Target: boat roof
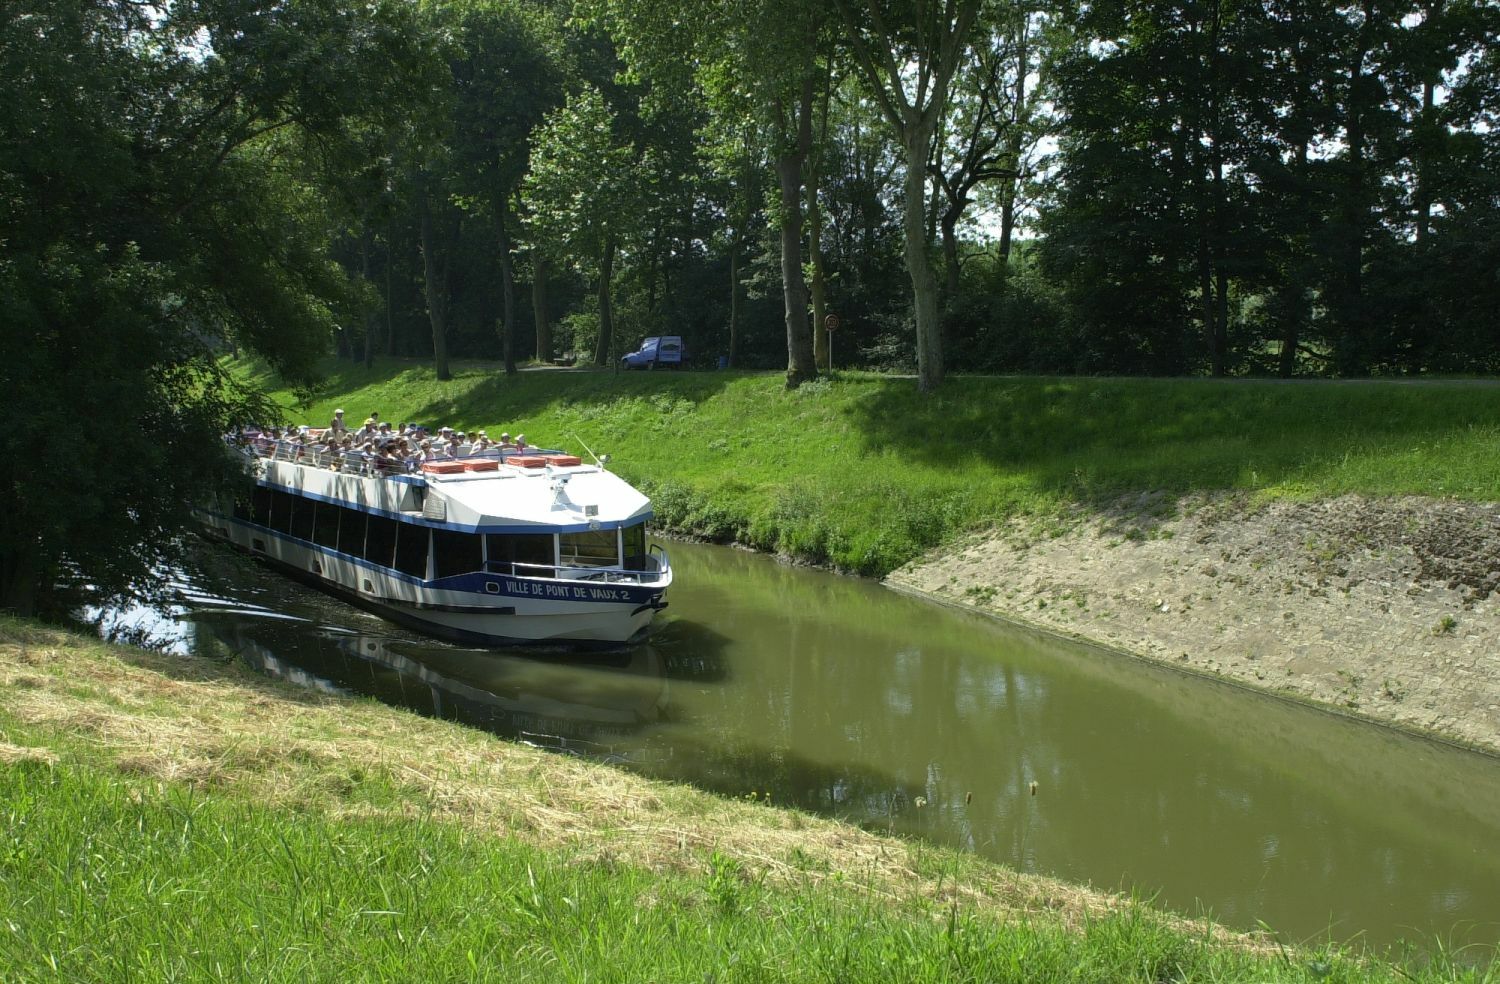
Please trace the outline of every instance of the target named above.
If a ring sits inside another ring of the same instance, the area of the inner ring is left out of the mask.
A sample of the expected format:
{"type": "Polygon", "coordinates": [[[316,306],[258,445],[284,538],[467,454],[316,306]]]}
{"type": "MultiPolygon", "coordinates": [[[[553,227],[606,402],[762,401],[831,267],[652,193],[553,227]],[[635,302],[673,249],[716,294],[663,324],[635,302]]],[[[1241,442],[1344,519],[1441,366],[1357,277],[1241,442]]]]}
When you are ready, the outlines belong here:
{"type": "Polygon", "coordinates": [[[434,501],[444,503],[444,524],[478,528],[529,526],[568,530],[611,528],[646,520],[651,514],[650,499],[617,476],[597,465],[518,467],[506,463],[493,471],[425,475],[425,516],[432,517],[434,501]]]}
{"type": "Polygon", "coordinates": [[[649,498],[606,468],[555,451],[524,455],[486,456],[430,462],[420,472],[383,474],[364,469],[334,468],[332,459],[314,455],[287,458],[276,452],[265,457],[252,450],[257,479],[266,485],[307,498],[336,503],[408,522],[466,532],[503,533],[555,533],[617,528],[645,521],[653,515],[649,498]]]}

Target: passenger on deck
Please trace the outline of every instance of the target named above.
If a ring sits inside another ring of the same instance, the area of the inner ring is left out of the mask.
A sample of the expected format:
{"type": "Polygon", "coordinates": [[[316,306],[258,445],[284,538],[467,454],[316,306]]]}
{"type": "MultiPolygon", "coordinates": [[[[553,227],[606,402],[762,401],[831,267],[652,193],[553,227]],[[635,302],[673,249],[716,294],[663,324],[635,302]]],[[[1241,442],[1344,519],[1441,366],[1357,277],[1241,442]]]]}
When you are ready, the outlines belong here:
{"type": "Polygon", "coordinates": [[[341,408],[335,410],[333,418],[328,429],[334,436],[341,436],[349,431],[344,419],[344,410],[341,408]]]}

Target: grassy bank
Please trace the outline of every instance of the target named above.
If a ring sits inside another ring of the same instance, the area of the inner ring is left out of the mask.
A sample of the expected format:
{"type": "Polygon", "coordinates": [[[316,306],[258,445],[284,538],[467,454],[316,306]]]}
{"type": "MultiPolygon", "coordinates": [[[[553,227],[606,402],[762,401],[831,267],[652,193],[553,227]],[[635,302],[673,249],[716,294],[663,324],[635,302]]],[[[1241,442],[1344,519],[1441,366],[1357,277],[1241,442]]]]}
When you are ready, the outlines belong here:
{"type": "Polygon", "coordinates": [[[370,370],[339,363],[313,403],[299,405],[288,391],[280,394],[293,420],[323,424],[340,405],[356,420],[378,408],[384,418],[525,433],[532,443],[613,454],[612,468],[652,493],[660,523],[679,532],[748,545],[865,574],[882,575],[959,533],[1019,514],[1047,523],[1070,502],[1107,506],[1117,496],[1148,490],[1178,493],[1238,490],[1269,497],[1422,495],[1500,501],[1500,387],[1483,382],[1404,383],[1002,378],[953,378],[932,398],[920,398],[911,380],[845,374],[788,392],[775,374],[533,371],[508,379],[492,365],[457,365],[454,380],[438,383],[427,365],[385,361],[370,370]]]}
{"type": "Polygon", "coordinates": [[[1005,871],[974,858],[881,838],[816,818],[648,782],[596,765],[543,753],[377,704],[297,690],[225,664],[116,647],[11,620],[0,624],[0,980],[147,980],[1174,981],[1493,981],[1495,973],[1458,966],[1444,954],[1405,964],[1366,962],[1334,949],[1290,950],[1171,918],[1140,905],[1005,871]]]}

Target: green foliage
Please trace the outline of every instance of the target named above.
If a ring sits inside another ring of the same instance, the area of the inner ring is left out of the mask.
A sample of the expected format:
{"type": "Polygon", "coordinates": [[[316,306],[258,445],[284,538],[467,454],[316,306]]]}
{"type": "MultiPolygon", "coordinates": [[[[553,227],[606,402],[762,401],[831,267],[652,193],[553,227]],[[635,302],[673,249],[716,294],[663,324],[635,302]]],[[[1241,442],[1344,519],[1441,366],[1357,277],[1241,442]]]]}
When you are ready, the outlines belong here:
{"type": "Polygon", "coordinates": [[[168,11],[115,0],[11,3],[0,19],[0,229],[0,340],[0,411],[8,422],[0,446],[0,480],[8,505],[0,522],[0,606],[29,611],[41,605],[63,566],[109,593],[153,584],[152,566],[172,549],[189,504],[228,482],[231,468],[219,437],[230,423],[268,414],[265,404],[218,369],[217,351],[235,345],[258,351],[286,378],[303,385],[324,353],[337,313],[358,307],[347,278],[327,257],[338,198],[308,184],[310,147],[340,158],[358,129],[410,106],[422,44],[404,4],[379,2],[353,13],[331,0],[307,0],[266,6],[176,5],[168,11]]]}
{"type": "Polygon", "coordinates": [[[1500,184],[1493,147],[1493,112],[1476,99],[1442,99],[1443,91],[1470,93],[1493,84],[1492,54],[1500,20],[1493,4],[1220,4],[1174,7],[1111,0],[1078,8],[1070,42],[1055,52],[1056,101],[1063,113],[1056,177],[1041,222],[1047,272],[1065,287],[1086,344],[1071,368],[1082,372],[1399,374],[1427,372],[1494,372],[1500,364],[1500,310],[1493,290],[1464,290],[1447,279],[1451,275],[1490,281],[1500,184]]]}
{"type": "Polygon", "coordinates": [[[631,230],[631,217],[635,206],[632,150],[616,140],[616,117],[598,90],[587,86],[563,108],[549,115],[538,135],[524,191],[536,237],[560,261],[582,265],[593,274],[611,241],[617,242],[631,230]]]}

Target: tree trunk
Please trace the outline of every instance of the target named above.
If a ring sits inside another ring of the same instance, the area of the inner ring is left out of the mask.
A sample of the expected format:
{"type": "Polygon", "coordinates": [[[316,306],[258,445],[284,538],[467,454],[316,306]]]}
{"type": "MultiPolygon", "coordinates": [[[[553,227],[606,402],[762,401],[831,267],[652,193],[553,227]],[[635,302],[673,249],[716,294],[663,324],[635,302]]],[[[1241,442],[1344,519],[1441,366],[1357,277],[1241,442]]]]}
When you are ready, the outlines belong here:
{"type": "Polygon", "coordinates": [[[616,249],[615,241],[612,236],[607,239],[600,261],[597,289],[599,312],[599,332],[594,355],[594,364],[599,367],[606,366],[612,353],[614,328],[612,315],[611,296],[611,286],[612,272],[616,249]]]}
{"type": "MultiPolygon", "coordinates": [[[[386,250],[385,291],[385,354],[388,358],[394,355],[395,338],[392,299],[392,293],[394,258],[395,221],[393,216],[388,223],[386,250]]],[[[373,353],[367,352],[366,368],[373,366],[373,353]]]]}
{"type": "Polygon", "coordinates": [[[538,360],[544,363],[549,362],[553,355],[553,345],[549,320],[547,289],[547,260],[540,252],[534,252],[532,258],[533,277],[532,286],[532,297],[534,318],[536,329],[536,348],[538,360]]]}
{"type": "Polygon", "coordinates": [[[810,178],[807,189],[808,207],[808,248],[812,278],[810,286],[812,313],[812,328],[815,364],[820,371],[829,370],[830,341],[828,332],[825,326],[826,310],[826,284],[824,259],[821,248],[821,239],[823,228],[823,214],[818,199],[818,178],[816,170],[810,178]]]}
{"type": "Polygon", "coordinates": [[[940,226],[945,275],[945,293],[950,302],[957,298],[960,288],[961,273],[956,234],[956,223],[960,213],[958,207],[951,206],[942,213],[940,226]]]}
{"type": "Polygon", "coordinates": [[[730,305],[728,359],[730,368],[737,364],[739,344],[740,294],[739,274],[740,253],[738,233],[730,243],[730,305]]]}
{"type": "Polygon", "coordinates": [[[515,296],[514,281],[514,267],[509,226],[509,211],[507,197],[500,196],[497,218],[497,238],[502,290],[502,311],[500,323],[497,327],[502,350],[505,371],[507,375],[514,375],[517,371],[514,353],[515,296]]]}
{"type": "Polygon", "coordinates": [[[800,155],[793,154],[778,159],[776,166],[781,192],[782,211],[780,236],[785,323],[788,349],[787,384],[791,388],[816,377],[817,371],[808,319],[809,293],[804,279],[801,260],[800,155]]]}
{"type": "Polygon", "coordinates": [[[38,550],[22,548],[9,551],[0,559],[0,609],[23,618],[32,617],[35,613],[38,570],[38,550]]]}
{"type": "Polygon", "coordinates": [[[1347,146],[1346,179],[1340,216],[1344,226],[1337,262],[1338,296],[1336,300],[1336,321],[1340,329],[1334,364],[1341,375],[1355,375],[1368,371],[1368,329],[1364,312],[1362,273],[1365,240],[1370,222],[1367,209],[1366,138],[1364,108],[1366,98],[1364,62],[1371,49],[1374,18],[1373,0],[1364,0],[1362,5],[1364,18],[1350,65],[1345,131],[1347,146]]]}
{"type": "Polygon", "coordinates": [[[1299,322],[1287,312],[1283,313],[1283,332],[1278,363],[1278,377],[1291,379],[1295,371],[1297,349],[1300,342],[1299,322]]]}
{"type": "Polygon", "coordinates": [[[812,313],[812,332],[815,364],[821,372],[830,370],[831,342],[825,321],[827,315],[826,292],[826,270],[821,245],[824,226],[824,217],[819,198],[823,168],[823,149],[827,144],[829,110],[831,102],[832,78],[832,63],[824,67],[822,88],[818,108],[819,118],[817,151],[813,152],[810,143],[807,174],[808,249],[812,278],[810,286],[812,313]]]}
{"type": "Polygon", "coordinates": [[[903,224],[906,267],[912,284],[916,326],[918,385],[921,392],[932,392],[943,382],[944,374],[937,280],[927,250],[928,242],[926,224],[926,165],[935,123],[935,113],[918,114],[912,111],[905,123],[904,146],[905,163],[903,224]]]}
{"type": "Polygon", "coordinates": [[[999,253],[1002,264],[1007,264],[1012,250],[1013,232],[1015,223],[1016,187],[1022,179],[1018,176],[1007,180],[1007,184],[1002,196],[1001,217],[1001,230],[999,246],[999,253]]]}
{"type": "Polygon", "coordinates": [[[781,268],[783,279],[784,310],[788,349],[787,387],[794,388],[818,375],[808,320],[809,296],[802,269],[801,251],[802,229],[802,167],[811,144],[811,111],[813,99],[813,77],[810,71],[804,80],[797,115],[797,139],[794,147],[784,148],[776,163],[781,199],[781,268]]]}
{"type": "Polygon", "coordinates": [[[1219,96],[1223,84],[1220,71],[1222,20],[1221,4],[1215,1],[1211,7],[1208,47],[1210,90],[1208,97],[1211,176],[1209,219],[1209,261],[1214,271],[1215,297],[1209,312],[1211,329],[1210,350],[1213,376],[1221,377],[1227,374],[1228,348],[1227,319],[1228,315],[1227,278],[1224,253],[1227,239],[1226,220],[1227,205],[1224,181],[1224,138],[1219,96]]]}
{"type": "MultiPolygon", "coordinates": [[[[373,363],[373,342],[381,314],[371,305],[363,308],[364,333],[362,352],[358,357],[367,368],[373,363]]],[[[374,234],[367,221],[362,227],[361,244],[361,280],[367,285],[370,281],[370,254],[374,234]]],[[[357,358],[351,349],[350,359],[357,358]]]]}
{"type": "Polygon", "coordinates": [[[436,255],[437,246],[431,204],[427,190],[424,186],[420,193],[420,220],[425,292],[432,331],[436,379],[445,381],[452,378],[448,363],[446,335],[447,275],[448,264],[444,262],[439,266],[436,255]]]}
{"type": "Polygon", "coordinates": [[[1026,82],[1031,69],[1029,38],[1031,15],[1027,14],[1023,19],[1017,39],[1017,69],[1011,129],[1007,142],[1007,159],[1013,173],[1008,177],[1001,195],[1001,223],[999,254],[1002,266],[1007,265],[1012,247],[1017,191],[1022,182],[1021,153],[1024,127],[1030,121],[1030,111],[1027,105],[1026,82]]]}

